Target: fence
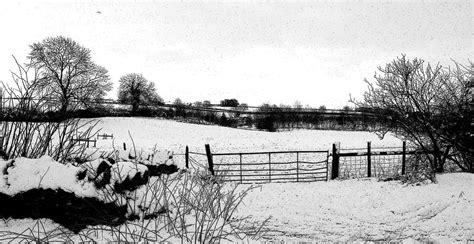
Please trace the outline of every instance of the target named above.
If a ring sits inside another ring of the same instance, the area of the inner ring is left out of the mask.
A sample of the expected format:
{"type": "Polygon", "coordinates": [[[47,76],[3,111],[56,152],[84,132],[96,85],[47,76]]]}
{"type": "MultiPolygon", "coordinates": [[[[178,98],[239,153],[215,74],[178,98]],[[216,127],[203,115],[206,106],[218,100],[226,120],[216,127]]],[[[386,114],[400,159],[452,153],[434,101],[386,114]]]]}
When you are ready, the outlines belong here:
{"type": "Polygon", "coordinates": [[[189,147],[187,146],[186,145],[184,157],[185,155],[185,166],[187,169],[200,170],[212,170],[204,163],[200,163],[206,161],[207,156],[205,153],[191,152],[189,151],[189,147]],[[200,159],[196,158],[200,157],[200,159]]]}
{"type": "Polygon", "coordinates": [[[93,147],[96,147],[96,142],[97,142],[96,140],[88,139],[72,139],[72,140],[80,143],[84,143],[86,146],[87,147],[89,148],[90,147],[90,143],[93,143],[93,147]]]}
{"type": "Polygon", "coordinates": [[[406,142],[403,142],[402,147],[396,148],[372,148],[369,141],[366,148],[341,149],[335,144],[332,145],[331,179],[340,178],[382,177],[392,177],[398,175],[403,175],[406,173],[407,163],[407,156],[419,153],[413,150],[407,151],[406,142]]]}
{"type": "Polygon", "coordinates": [[[97,134],[97,139],[106,139],[110,138],[112,139],[114,138],[113,134],[109,134],[103,133],[105,134],[97,134]]]}
{"type": "MultiPolygon", "coordinates": [[[[189,155],[195,155],[206,156],[209,171],[214,175],[223,180],[244,183],[286,182],[291,181],[300,182],[324,181],[328,180],[328,161],[329,151],[288,151],[254,152],[222,153],[212,153],[208,144],[205,144],[206,154],[192,152],[186,147],[185,159],[187,168],[189,168],[189,162],[194,163],[198,161],[189,155]]],[[[201,163],[200,167],[204,167],[201,163]]]]}
{"type": "Polygon", "coordinates": [[[420,153],[408,150],[404,141],[402,147],[380,148],[372,148],[369,141],[366,148],[340,149],[339,145],[333,144],[331,153],[323,150],[307,151],[280,151],[212,153],[209,144],[205,145],[206,153],[190,152],[186,146],[185,158],[186,168],[201,169],[209,170],[211,174],[216,176],[225,181],[232,181],[242,183],[291,182],[303,182],[322,181],[339,178],[391,177],[406,174],[407,157],[420,153]],[[194,159],[201,156],[201,160],[194,159]],[[202,162],[206,160],[208,165],[202,162]]]}

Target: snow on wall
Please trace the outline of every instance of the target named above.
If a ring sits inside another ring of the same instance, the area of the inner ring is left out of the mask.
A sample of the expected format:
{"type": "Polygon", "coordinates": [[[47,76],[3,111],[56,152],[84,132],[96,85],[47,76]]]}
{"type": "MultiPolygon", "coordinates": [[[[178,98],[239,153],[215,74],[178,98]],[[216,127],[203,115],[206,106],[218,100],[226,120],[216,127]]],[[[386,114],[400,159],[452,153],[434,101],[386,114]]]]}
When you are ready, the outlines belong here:
{"type": "Polygon", "coordinates": [[[3,173],[0,182],[0,192],[9,195],[13,195],[22,192],[37,188],[42,189],[51,189],[56,190],[60,188],[65,191],[74,193],[77,197],[95,197],[97,194],[93,182],[81,181],[77,181],[77,175],[82,169],[71,164],[61,164],[55,161],[50,156],[44,156],[38,159],[20,158],[7,161],[0,161],[0,168],[3,173]]]}
{"type": "MultiPolygon", "coordinates": [[[[102,167],[110,168],[110,180],[106,183],[112,186],[121,183],[126,179],[130,180],[138,174],[143,178],[148,171],[147,166],[136,161],[121,161],[114,163],[104,159],[98,159],[86,162],[80,166],[76,166],[71,163],[63,164],[57,162],[47,155],[37,159],[21,158],[6,161],[0,159],[0,171],[2,174],[0,181],[0,193],[12,196],[19,193],[34,189],[50,189],[54,190],[61,189],[67,192],[73,193],[78,197],[95,197],[101,200],[101,196],[94,181],[104,176],[102,167]],[[80,178],[79,175],[85,173],[85,177],[80,178]]],[[[161,162],[167,162],[167,159],[161,162]]]]}

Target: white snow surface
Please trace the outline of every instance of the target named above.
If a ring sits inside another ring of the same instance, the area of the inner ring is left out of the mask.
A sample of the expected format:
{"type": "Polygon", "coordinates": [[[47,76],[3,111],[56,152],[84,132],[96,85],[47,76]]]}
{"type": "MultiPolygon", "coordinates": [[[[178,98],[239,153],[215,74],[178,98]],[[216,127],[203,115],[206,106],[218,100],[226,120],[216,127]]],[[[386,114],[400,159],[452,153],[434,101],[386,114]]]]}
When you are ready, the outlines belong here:
{"type": "Polygon", "coordinates": [[[149,183],[138,187],[133,191],[126,191],[124,194],[112,193],[111,190],[115,184],[121,183],[126,179],[132,179],[138,172],[143,177],[147,170],[147,166],[133,162],[118,162],[110,166],[111,178],[109,184],[112,187],[106,187],[102,189],[97,189],[92,179],[97,178],[96,171],[101,162],[108,162],[107,160],[99,159],[87,162],[81,166],[75,166],[71,164],[65,165],[55,161],[50,156],[44,156],[38,159],[19,158],[6,161],[0,160],[0,172],[2,172],[2,177],[0,180],[0,193],[12,196],[24,192],[34,189],[49,189],[56,190],[60,189],[72,193],[77,197],[91,197],[107,203],[112,202],[120,206],[127,205],[127,215],[135,214],[141,217],[146,213],[155,211],[163,205],[161,198],[153,198],[153,194],[150,194],[148,185],[157,185],[157,177],[152,177],[149,183]],[[87,168],[87,177],[82,180],[77,180],[77,174],[87,168]],[[135,207],[139,204],[149,207],[145,210],[135,207]]]}
{"type": "MultiPolygon", "coordinates": [[[[267,239],[289,242],[308,241],[312,242],[329,241],[361,241],[394,240],[405,241],[428,240],[442,243],[465,242],[474,239],[474,194],[472,189],[474,181],[474,174],[453,173],[438,175],[438,183],[418,186],[403,184],[397,181],[379,182],[375,179],[367,179],[304,183],[276,183],[264,184],[251,191],[240,208],[238,214],[244,216],[251,215],[251,220],[262,221],[270,217],[267,239]]],[[[184,152],[184,148],[187,144],[192,151],[203,152],[205,143],[209,143],[213,152],[238,152],[253,151],[329,149],[333,142],[341,142],[341,148],[363,147],[367,141],[372,141],[372,147],[390,147],[402,145],[399,140],[390,135],[381,140],[373,134],[365,132],[327,131],[315,131],[301,130],[275,133],[182,123],[165,120],[145,118],[102,118],[98,126],[103,128],[101,133],[114,134],[114,147],[111,140],[98,140],[99,150],[110,151],[126,142],[128,148],[120,154],[127,158],[132,146],[128,131],[132,135],[138,150],[149,152],[156,146],[161,152],[159,158],[169,160],[170,151],[180,154],[184,152]]],[[[0,179],[0,192],[10,195],[33,188],[59,188],[85,196],[95,196],[92,183],[78,183],[75,176],[79,169],[71,165],[61,165],[46,156],[36,160],[21,158],[15,159],[15,167],[8,168],[8,175],[0,179]]],[[[35,225],[35,220],[0,220],[0,230],[9,231],[22,231],[35,225]]],[[[139,187],[133,201],[138,203],[153,201],[145,192],[145,187],[139,187]]],[[[134,164],[124,166],[123,174],[115,176],[121,178],[128,175],[134,164]]],[[[9,161],[0,161],[0,170],[4,170],[9,161]]],[[[45,221],[47,228],[56,228],[52,221],[45,221]]]]}
{"type": "MultiPolygon", "coordinates": [[[[271,132],[239,129],[210,125],[191,124],[156,118],[105,117],[99,119],[98,128],[103,128],[99,133],[113,134],[115,139],[98,139],[97,144],[99,152],[110,152],[114,149],[120,151],[120,155],[125,158],[130,155],[141,154],[144,160],[155,147],[158,151],[155,161],[163,162],[169,155],[174,153],[173,161],[166,164],[174,163],[180,167],[184,167],[184,157],[185,147],[189,145],[189,150],[193,152],[205,153],[205,144],[209,144],[212,152],[243,152],[297,150],[329,150],[333,142],[341,142],[341,148],[364,148],[368,141],[372,141],[372,147],[401,147],[402,142],[391,134],[386,135],[383,140],[373,133],[367,132],[319,130],[298,130],[279,132],[271,132]],[[122,150],[125,142],[127,150],[122,150]]],[[[206,158],[197,158],[202,161],[206,158]]]]}
{"type": "MultiPolygon", "coordinates": [[[[13,195],[36,188],[43,189],[50,189],[54,190],[61,189],[67,192],[71,192],[80,197],[97,197],[97,192],[92,182],[82,181],[78,181],[76,175],[82,169],[71,164],[61,164],[55,161],[50,156],[44,156],[38,159],[18,158],[14,160],[14,165],[6,169],[7,174],[4,175],[0,181],[0,192],[9,195],[13,195]]],[[[0,163],[0,169],[3,173],[8,164],[11,164],[11,160],[7,161],[2,160],[0,163]]]]}
{"type": "MultiPolygon", "coordinates": [[[[95,179],[97,169],[101,162],[108,162],[107,160],[99,159],[87,162],[82,166],[75,166],[71,164],[62,164],[54,160],[48,156],[44,156],[38,159],[20,158],[6,161],[0,160],[0,172],[6,172],[0,180],[0,193],[6,194],[11,196],[34,189],[49,189],[56,190],[61,189],[67,192],[73,193],[78,197],[92,197],[107,202],[114,200],[109,197],[104,190],[97,189],[91,179],[95,179]],[[87,177],[83,180],[77,180],[77,174],[87,168],[87,177]]],[[[111,166],[111,177],[109,185],[113,186],[117,183],[121,183],[127,178],[132,179],[138,172],[143,176],[147,170],[147,166],[133,162],[117,162],[111,166]]],[[[134,198],[128,200],[137,201],[141,201],[143,197],[142,195],[146,195],[146,186],[141,186],[134,192],[134,198]]],[[[133,209],[128,213],[134,213],[138,209],[133,209]]],[[[127,202],[125,198],[120,203],[127,202]]],[[[117,193],[116,197],[120,196],[117,193]]]]}
{"type": "Polygon", "coordinates": [[[122,182],[127,178],[132,179],[138,172],[143,176],[148,169],[145,165],[139,164],[135,162],[121,162],[119,163],[113,164],[111,168],[111,179],[110,184],[113,185],[116,183],[120,183],[122,182]]]}
{"type": "MultiPolygon", "coordinates": [[[[345,148],[358,147],[364,147],[368,141],[372,141],[372,147],[390,147],[402,145],[401,141],[391,135],[388,135],[381,141],[376,134],[368,132],[338,131],[324,130],[298,130],[279,132],[272,132],[238,129],[213,125],[204,125],[185,123],[155,118],[104,117],[99,119],[98,128],[102,128],[101,133],[113,134],[115,142],[117,148],[121,147],[124,141],[129,149],[133,146],[128,131],[129,131],[137,147],[151,149],[155,144],[159,150],[167,150],[182,154],[187,144],[191,151],[204,152],[204,144],[209,144],[214,152],[223,152],[231,150],[251,151],[266,150],[293,150],[330,149],[333,142],[341,142],[341,147],[345,148]]],[[[112,146],[112,139],[98,139],[98,147],[107,148],[112,146]]]]}
{"type": "MultiPolygon", "coordinates": [[[[369,243],[379,241],[396,241],[404,243],[418,243],[430,241],[436,243],[467,243],[474,238],[474,194],[472,188],[474,181],[474,174],[459,173],[437,175],[438,183],[418,186],[401,184],[399,181],[379,182],[374,179],[368,179],[303,183],[278,183],[264,184],[250,192],[238,210],[238,215],[246,216],[250,214],[252,221],[262,221],[271,216],[266,229],[270,230],[264,239],[285,243],[310,243],[350,241],[369,243]]],[[[0,230],[20,233],[28,228],[34,229],[38,221],[29,219],[18,220],[11,219],[0,222],[0,230]]],[[[98,242],[114,241],[113,236],[103,232],[101,236],[94,237],[98,242]]],[[[53,221],[43,220],[46,230],[53,230],[58,227],[53,221]]],[[[136,221],[130,224],[138,226],[144,225],[136,221]]],[[[260,243],[260,241],[249,240],[249,243],[260,243]]],[[[175,238],[171,243],[180,242],[175,238]]]]}
{"type": "Polygon", "coordinates": [[[459,242],[464,243],[474,239],[474,193],[473,188],[474,174],[462,173],[451,173],[437,176],[439,183],[419,186],[404,185],[397,181],[379,182],[375,179],[368,179],[305,183],[279,183],[265,184],[254,190],[248,195],[240,209],[240,215],[251,215],[253,220],[262,221],[270,216],[269,229],[274,230],[270,234],[274,240],[309,241],[325,241],[410,240],[437,241],[443,243],[459,242]]]}

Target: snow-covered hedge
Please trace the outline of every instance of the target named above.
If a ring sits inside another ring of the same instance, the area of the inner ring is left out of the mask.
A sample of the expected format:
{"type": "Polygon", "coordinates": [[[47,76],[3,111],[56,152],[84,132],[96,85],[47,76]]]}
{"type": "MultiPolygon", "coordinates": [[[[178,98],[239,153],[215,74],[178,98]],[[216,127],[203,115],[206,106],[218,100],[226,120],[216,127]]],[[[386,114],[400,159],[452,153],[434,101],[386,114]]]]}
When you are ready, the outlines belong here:
{"type": "MultiPolygon", "coordinates": [[[[97,210],[97,215],[120,215],[115,218],[124,221],[131,218],[142,218],[148,216],[156,216],[157,212],[164,212],[164,207],[160,199],[149,194],[151,185],[156,188],[158,180],[156,176],[167,175],[177,172],[178,168],[169,162],[169,156],[166,152],[165,164],[152,164],[157,160],[148,160],[126,159],[129,161],[117,161],[111,158],[101,158],[80,164],[73,162],[65,164],[57,162],[47,155],[37,159],[21,158],[10,160],[0,160],[0,218],[32,218],[41,217],[50,218],[64,225],[75,224],[70,229],[82,228],[89,224],[101,223],[97,221],[82,223],[78,228],[72,219],[79,218],[83,214],[90,218],[90,213],[84,213],[97,210]],[[51,210],[52,206],[59,211],[67,211],[63,215],[68,216],[69,220],[51,210]],[[38,208],[34,211],[20,208],[38,208]],[[69,215],[78,215],[73,218],[69,215]],[[109,208],[116,208],[114,211],[109,208]]],[[[125,158],[117,157],[116,159],[122,160],[125,158]]],[[[96,216],[101,219],[104,216],[96,216]]]]}
{"type": "Polygon", "coordinates": [[[163,164],[150,164],[150,161],[139,162],[135,161],[122,161],[116,162],[112,159],[105,159],[101,158],[78,165],[72,163],[62,164],[55,161],[50,156],[44,156],[38,159],[20,158],[12,160],[0,160],[0,172],[2,172],[2,176],[0,180],[0,193],[12,196],[19,193],[34,189],[50,189],[54,190],[61,189],[67,192],[73,193],[78,197],[95,197],[100,199],[99,189],[108,186],[115,188],[120,184],[128,181],[139,180],[139,184],[136,186],[145,184],[150,176],[159,176],[163,171],[167,174],[173,173],[177,171],[177,167],[173,165],[163,164]],[[153,171],[151,175],[148,172],[153,171]]]}
{"type": "Polygon", "coordinates": [[[78,197],[97,197],[97,191],[92,181],[78,181],[77,176],[83,169],[82,167],[78,167],[71,164],[61,164],[55,161],[50,156],[44,156],[38,159],[21,158],[5,161],[0,161],[0,169],[2,173],[2,177],[0,181],[0,193],[13,196],[19,193],[34,189],[49,189],[56,190],[61,189],[67,192],[73,193],[78,197]]]}

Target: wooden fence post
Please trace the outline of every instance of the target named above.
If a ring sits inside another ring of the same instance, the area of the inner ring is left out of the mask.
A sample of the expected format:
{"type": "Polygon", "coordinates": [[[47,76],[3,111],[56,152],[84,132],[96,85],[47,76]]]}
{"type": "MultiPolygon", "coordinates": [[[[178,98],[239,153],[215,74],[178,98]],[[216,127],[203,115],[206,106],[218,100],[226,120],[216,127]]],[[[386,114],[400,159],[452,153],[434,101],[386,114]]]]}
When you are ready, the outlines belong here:
{"type": "Polygon", "coordinates": [[[403,141],[402,148],[402,170],[401,174],[404,175],[405,175],[406,171],[406,141],[403,141]]]}
{"type": "Polygon", "coordinates": [[[186,169],[189,169],[189,148],[190,147],[186,146],[185,151],[185,165],[186,169]]]}
{"type": "Polygon", "coordinates": [[[367,142],[367,177],[371,177],[371,165],[372,167],[371,162],[371,142],[369,142],[371,141],[367,142]]]}
{"type": "Polygon", "coordinates": [[[205,144],[206,153],[208,161],[209,169],[209,170],[211,173],[211,175],[215,175],[213,162],[213,158],[211,153],[209,144],[205,144]]]}
{"type": "Polygon", "coordinates": [[[336,179],[339,175],[339,161],[338,148],[337,148],[335,143],[333,143],[332,150],[332,166],[331,175],[331,179],[336,179]]]}

